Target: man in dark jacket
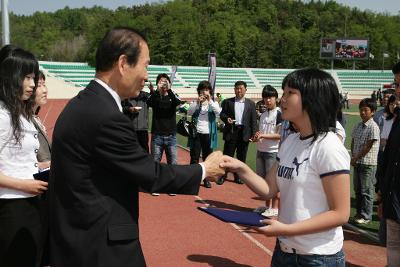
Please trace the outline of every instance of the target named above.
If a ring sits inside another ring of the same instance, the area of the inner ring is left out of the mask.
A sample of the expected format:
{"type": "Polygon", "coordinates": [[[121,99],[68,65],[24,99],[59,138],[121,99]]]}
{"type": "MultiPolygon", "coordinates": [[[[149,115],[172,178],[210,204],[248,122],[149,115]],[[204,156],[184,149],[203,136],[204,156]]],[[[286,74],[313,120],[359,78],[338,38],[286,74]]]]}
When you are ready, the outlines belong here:
{"type": "MultiPolygon", "coordinates": [[[[223,131],[223,138],[225,142],[224,147],[224,154],[233,157],[236,150],[237,157],[241,162],[246,162],[247,153],[249,142],[256,132],[257,124],[257,117],[255,104],[251,99],[245,98],[245,96],[247,89],[247,84],[243,81],[236,81],[234,88],[236,97],[225,99],[222,103],[222,110],[220,114],[220,118],[225,124],[223,131]]],[[[243,183],[240,178],[235,174],[234,181],[239,184],[243,183]]],[[[218,180],[217,184],[223,184],[226,177],[225,175],[218,180]]]]}
{"type": "Polygon", "coordinates": [[[131,122],[122,112],[121,100],[138,95],[148,78],[147,67],[150,61],[148,45],[144,37],[131,28],[119,27],[109,31],[101,41],[96,54],[96,78],[90,82],[88,86],[69,102],[58,118],[55,126],[53,138],[51,174],[49,184],[50,194],[50,246],[52,267],[85,266],[107,267],[114,266],[130,266],[141,267],[146,266],[139,239],[139,200],[138,187],[150,192],[159,192],[189,194],[197,194],[201,182],[206,176],[214,180],[224,173],[219,167],[221,152],[212,154],[203,163],[183,166],[160,164],[140,147],[131,122]]]}
{"type": "Polygon", "coordinates": [[[177,164],[176,130],[176,114],[177,108],[181,103],[181,101],[171,89],[171,82],[169,76],[164,73],[158,75],[156,79],[157,89],[149,98],[147,102],[147,105],[152,108],[152,126],[151,153],[156,161],[160,162],[165,149],[167,164],[177,164]]]}

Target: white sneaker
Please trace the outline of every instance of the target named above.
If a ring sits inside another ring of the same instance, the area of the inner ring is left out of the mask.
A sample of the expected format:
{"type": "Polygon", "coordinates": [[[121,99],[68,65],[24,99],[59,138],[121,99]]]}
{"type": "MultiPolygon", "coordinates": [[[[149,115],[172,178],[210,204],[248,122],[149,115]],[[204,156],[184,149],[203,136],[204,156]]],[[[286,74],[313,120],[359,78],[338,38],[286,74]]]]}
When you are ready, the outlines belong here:
{"type": "Polygon", "coordinates": [[[361,224],[366,224],[370,223],[370,220],[368,220],[363,218],[359,218],[354,220],[356,222],[354,223],[361,224]]]}
{"type": "Polygon", "coordinates": [[[260,213],[261,214],[265,212],[268,208],[264,206],[261,206],[253,210],[253,212],[260,213]]]}
{"type": "Polygon", "coordinates": [[[158,193],[151,193],[152,196],[160,196],[160,194],[158,193]]]}
{"type": "Polygon", "coordinates": [[[279,210],[277,209],[270,208],[268,209],[264,212],[262,214],[263,216],[268,217],[274,217],[278,216],[279,212],[279,210]]]}
{"type": "Polygon", "coordinates": [[[174,193],[169,193],[169,196],[176,196],[176,194],[174,193]]]}

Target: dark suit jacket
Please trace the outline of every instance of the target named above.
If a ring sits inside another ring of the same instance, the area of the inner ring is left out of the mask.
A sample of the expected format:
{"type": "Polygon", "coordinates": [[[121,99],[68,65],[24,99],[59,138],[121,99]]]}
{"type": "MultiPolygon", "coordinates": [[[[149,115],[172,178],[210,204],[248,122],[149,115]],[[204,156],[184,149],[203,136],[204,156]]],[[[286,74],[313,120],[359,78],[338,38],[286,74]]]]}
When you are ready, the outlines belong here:
{"type": "MultiPolygon", "coordinates": [[[[242,118],[243,132],[243,141],[248,142],[251,137],[256,133],[257,127],[257,117],[256,113],[255,104],[252,100],[245,98],[245,105],[243,114],[242,118]]],[[[234,124],[229,124],[227,121],[228,117],[235,120],[235,97],[226,99],[222,103],[222,109],[220,114],[220,118],[225,124],[223,131],[223,140],[227,141],[231,140],[232,136],[233,130],[232,128],[234,124]]]]}
{"type": "Polygon", "coordinates": [[[146,266],[139,241],[138,216],[138,188],[140,187],[151,192],[167,192],[183,194],[198,194],[202,173],[200,165],[174,166],[158,163],[139,146],[132,124],[128,117],[119,111],[117,104],[108,92],[94,80],[88,86],[69,102],[57,120],[53,134],[52,161],[50,184],[50,246],[52,267],[85,266],[146,266]]]}

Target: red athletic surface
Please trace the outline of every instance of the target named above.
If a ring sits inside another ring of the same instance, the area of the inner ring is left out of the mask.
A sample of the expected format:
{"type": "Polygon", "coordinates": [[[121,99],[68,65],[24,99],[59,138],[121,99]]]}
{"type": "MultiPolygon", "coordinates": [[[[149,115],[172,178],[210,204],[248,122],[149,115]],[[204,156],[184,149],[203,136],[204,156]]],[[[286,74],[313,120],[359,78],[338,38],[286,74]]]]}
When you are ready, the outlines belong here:
{"type": "MultiPolygon", "coordinates": [[[[255,266],[270,266],[271,254],[275,245],[275,238],[264,236],[253,229],[224,223],[198,210],[197,207],[205,205],[202,201],[217,207],[233,209],[249,210],[262,205],[262,201],[244,185],[238,185],[229,180],[220,186],[213,184],[212,189],[207,189],[202,186],[198,196],[171,196],[167,195],[155,196],[140,192],[140,236],[144,253],[148,266],[160,267],[183,266],[246,267],[255,266]]],[[[386,265],[386,249],[353,231],[345,230],[345,241],[344,248],[347,262],[347,266],[369,266],[377,267],[386,265]]],[[[40,115],[51,137],[56,119],[68,100],[50,100],[48,104],[42,108],[40,115]]],[[[189,161],[189,153],[182,149],[178,149],[178,162],[186,165],[189,161]]]]}

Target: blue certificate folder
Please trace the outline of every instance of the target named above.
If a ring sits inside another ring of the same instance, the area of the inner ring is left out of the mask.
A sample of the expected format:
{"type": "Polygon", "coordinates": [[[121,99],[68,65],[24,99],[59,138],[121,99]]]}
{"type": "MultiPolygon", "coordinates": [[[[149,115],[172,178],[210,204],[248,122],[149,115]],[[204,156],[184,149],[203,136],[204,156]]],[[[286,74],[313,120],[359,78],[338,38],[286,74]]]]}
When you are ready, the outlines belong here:
{"type": "Polygon", "coordinates": [[[33,176],[36,180],[40,180],[43,181],[48,182],[49,179],[50,169],[45,169],[47,170],[44,170],[40,172],[33,174],[33,176]]]}
{"type": "Polygon", "coordinates": [[[231,223],[235,223],[243,225],[262,227],[260,226],[266,226],[265,224],[261,223],[260,224],[260,220],[263,220],[268,218],[260,214],[255,212],[244,211],[230,210],[218,208],[210,207],[198,207],[198,209],[211,215],[225,222],[231,223]]]}

